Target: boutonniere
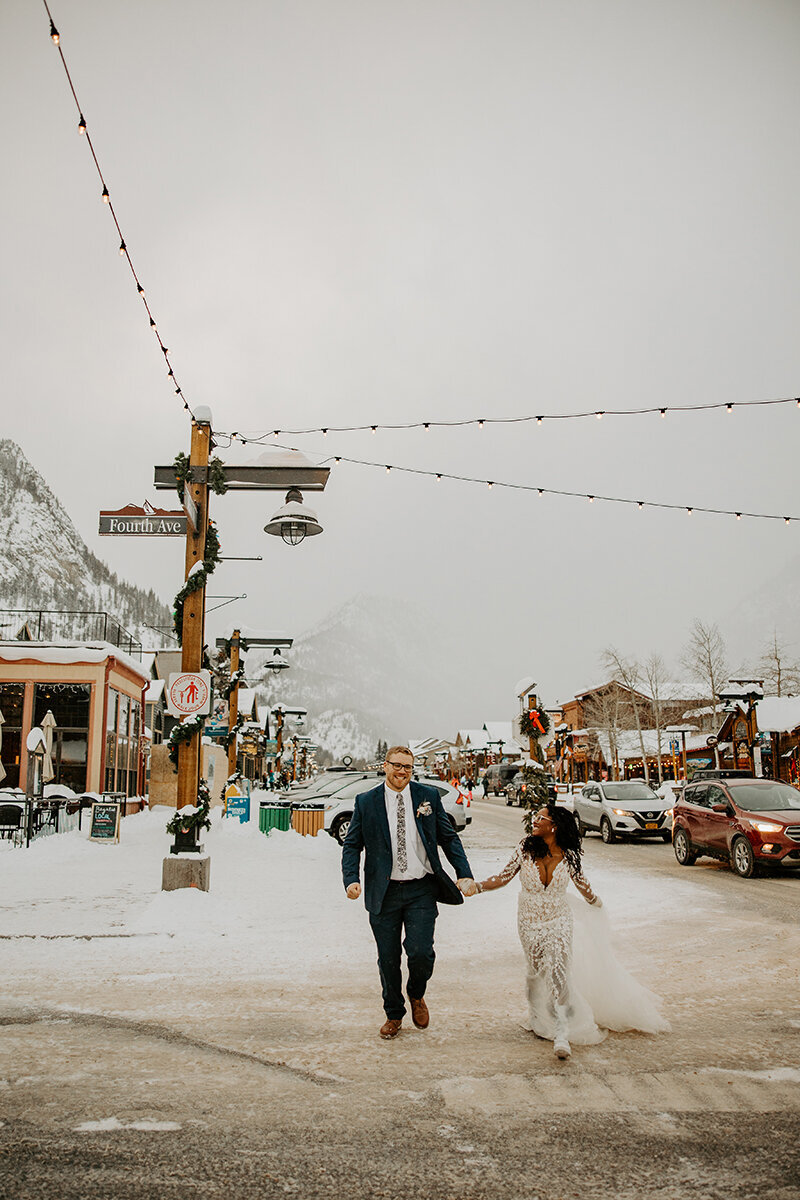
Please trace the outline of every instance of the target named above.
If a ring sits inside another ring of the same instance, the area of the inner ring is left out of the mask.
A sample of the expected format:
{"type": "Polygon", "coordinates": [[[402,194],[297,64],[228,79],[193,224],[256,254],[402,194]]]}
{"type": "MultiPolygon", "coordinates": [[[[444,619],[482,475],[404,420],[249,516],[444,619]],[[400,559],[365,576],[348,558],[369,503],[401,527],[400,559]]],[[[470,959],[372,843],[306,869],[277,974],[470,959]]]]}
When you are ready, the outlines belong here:
{"type": "Polygon", "coordinates": [[[416,810],[417,817],[423,817],[432,815],[432,809],[430,803],[427,801],[422,802],[416,810]]]}

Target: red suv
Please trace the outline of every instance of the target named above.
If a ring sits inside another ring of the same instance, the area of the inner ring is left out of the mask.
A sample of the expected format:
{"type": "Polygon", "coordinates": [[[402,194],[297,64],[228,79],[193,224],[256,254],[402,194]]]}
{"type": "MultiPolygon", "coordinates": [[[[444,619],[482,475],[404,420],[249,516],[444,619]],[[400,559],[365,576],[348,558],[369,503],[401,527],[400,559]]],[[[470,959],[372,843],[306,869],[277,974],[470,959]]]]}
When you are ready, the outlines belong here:
{"type": "Polygon", "coordinates": [[[687,786],[675,804],[673,820],[673,847],[678,862],[685,866],[692,866],[699,856],[708,856],[729,862],[734,871],[747,879],[754,874],[759,863],[770,862],[800,865],[800,791],[790,785],[773,780],[750,777],[704,780],[687,786]]]}

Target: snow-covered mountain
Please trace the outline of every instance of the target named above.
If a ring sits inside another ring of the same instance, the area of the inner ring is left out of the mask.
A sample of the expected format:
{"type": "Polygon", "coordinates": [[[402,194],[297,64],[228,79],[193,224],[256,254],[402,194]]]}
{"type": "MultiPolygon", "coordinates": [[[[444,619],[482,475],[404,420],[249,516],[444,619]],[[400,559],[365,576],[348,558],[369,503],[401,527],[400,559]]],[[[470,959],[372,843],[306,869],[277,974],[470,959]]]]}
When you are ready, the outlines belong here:
{"type": "Polygon", "coordinates": [[[391,743],[429,734],[453,735],[459,712],[459,673],[463,659],[446,627],[431,620],[430,615],[405,598],[358,595],[327,616],[322,622],[295,639],[293,648],[285,653],[293,667],[275,679],[261,666],[268,654],[252,651],[247,658],[248,679],[257,685],[260,696],[271,704],[280,703],[309,709],[307,728],[314,740],[338,758],[347,752],[355,757],[372,757],[379,739],[391,743]]]}
{"type": "Polygon", "coordinates": [[[145,591],[122,580],[90,551],[57,498],[17,445],[12,440],[0,439],[0,609],[55,609],[65,611],[102,611],[110,613],[131,633],[138,635],[145,624],[172,627],[169,608],[151,591],[145,591]]]}

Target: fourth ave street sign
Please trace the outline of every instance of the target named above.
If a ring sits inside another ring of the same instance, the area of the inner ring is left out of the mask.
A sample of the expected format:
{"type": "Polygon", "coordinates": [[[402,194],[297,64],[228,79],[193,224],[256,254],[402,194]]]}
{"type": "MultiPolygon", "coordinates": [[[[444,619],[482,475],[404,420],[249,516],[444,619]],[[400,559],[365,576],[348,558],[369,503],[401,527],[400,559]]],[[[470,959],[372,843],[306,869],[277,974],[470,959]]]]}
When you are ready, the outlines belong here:
{"type": "Polygon", "coordinates": [[[127,536],[185,536],[187,517],[184,511],[173,511],[156,508],[146,501],[142,506],[130,504],[119,510],[101,510],[99,516],[99,535],[127,536]]]}

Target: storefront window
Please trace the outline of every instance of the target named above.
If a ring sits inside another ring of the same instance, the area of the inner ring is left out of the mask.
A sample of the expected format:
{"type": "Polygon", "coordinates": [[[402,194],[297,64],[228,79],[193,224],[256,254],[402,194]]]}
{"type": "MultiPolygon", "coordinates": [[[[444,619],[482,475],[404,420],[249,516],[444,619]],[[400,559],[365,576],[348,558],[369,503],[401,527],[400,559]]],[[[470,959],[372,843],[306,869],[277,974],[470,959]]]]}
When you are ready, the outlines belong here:
{"type": "Polygon", "coordinates": [[[19,779],[22,723],[25,687],[24,683],[0,683],[0,710],[5,722],[2,727],[2,747],[0,747],[0,760],[6,773],[0,782],[1,787],[16,787],[20,785],[19,779]]]}
{"type": "Polygon", "coordinates": [[[55,723],[52,754],[54,771],[54,783],[64,784],[79,793],[87,789],[87,760],[89,717],[91,694],[91,684],[71,684],[49,683],[35,685],[33,724],[40,726],[48,711],[52,713],[55,723]]]}
{"type": "Polygon", "coordinates": [[[121,792],[128,796],[136,794],[138,779],[139,735],[141,724],[141,707],[137,702],[120,693],[110,691],[107,715],[105,773],[105,790],[111,792],[121,792]]]}

